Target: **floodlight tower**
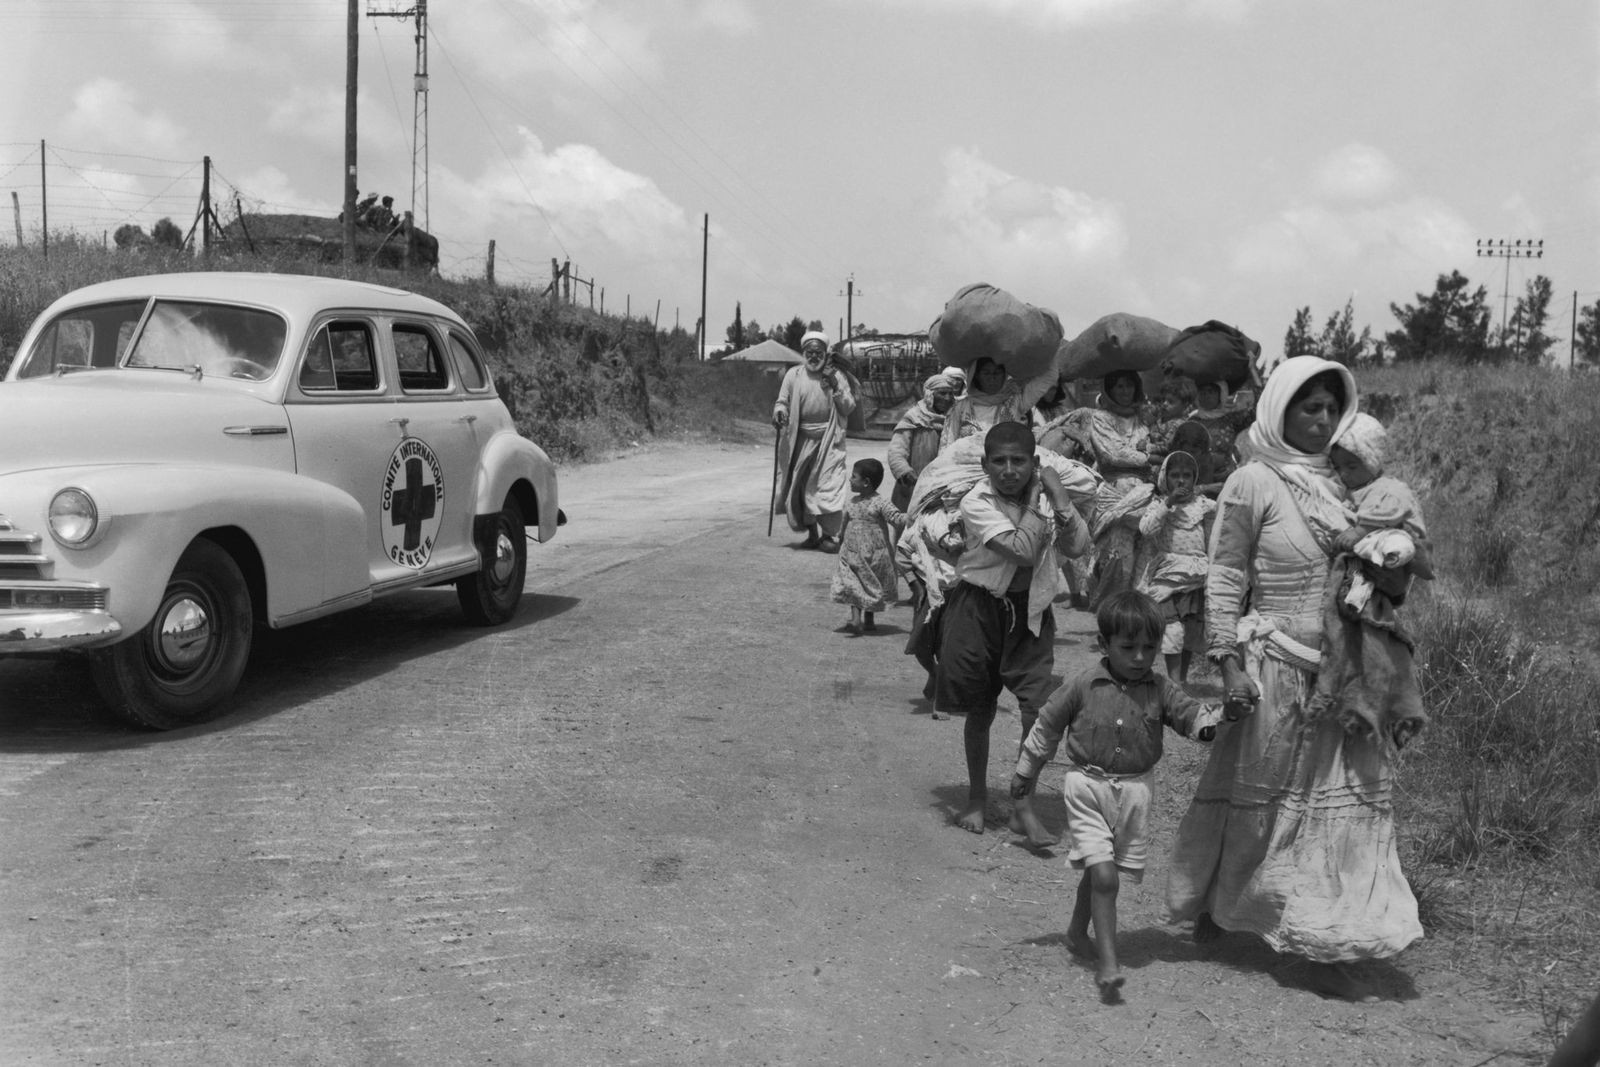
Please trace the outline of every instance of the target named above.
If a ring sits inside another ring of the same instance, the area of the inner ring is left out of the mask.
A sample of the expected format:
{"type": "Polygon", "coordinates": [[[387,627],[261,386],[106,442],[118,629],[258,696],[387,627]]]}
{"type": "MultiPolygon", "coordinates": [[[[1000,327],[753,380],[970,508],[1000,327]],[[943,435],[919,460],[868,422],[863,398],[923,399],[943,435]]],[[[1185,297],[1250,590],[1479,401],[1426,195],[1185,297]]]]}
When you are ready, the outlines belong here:
{"type": "Polygon", "coordinates": [[[428,172],[429,168],[428,123],[427,0],[413,0],[397,3],[393,0],[368,0],[368,17],[414,18],[415,28],[414,118],[412,153],[412,184],[411,201],[413,216],[420,220],[420,228],[429,231],[428,172]]]}
{"type": "Polygon", "coordinates": [[[1501,258],[1506,261],[1502,305],[1502,324],[1501,335],[1503,340],[1506,328],[1506,313],[1509,300],[1509,287],[1510,259],[1542,258],[1543,250],[1543,239],[1517,239],[1510,241],[1503,239],[1479,239],[1476,244],[1476,257],[1501,258]]]}

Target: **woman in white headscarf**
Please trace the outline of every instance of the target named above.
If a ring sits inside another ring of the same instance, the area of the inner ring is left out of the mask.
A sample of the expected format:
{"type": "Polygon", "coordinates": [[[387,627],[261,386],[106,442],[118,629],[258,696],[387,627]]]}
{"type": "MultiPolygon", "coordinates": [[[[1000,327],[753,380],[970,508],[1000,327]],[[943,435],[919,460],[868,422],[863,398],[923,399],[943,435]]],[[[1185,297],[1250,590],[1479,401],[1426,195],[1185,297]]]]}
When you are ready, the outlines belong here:
{"type": "Polygon", "coordinates": [[[941,372],[930,377],[923,383],[923,397],[903,415],[892,431],[887,450],[887,465],[895,483],[890,503],[902,512],[907,508],[918,473],[938,454],[946,414],[950,409],[961,384],[956,378],[941,372]]]}
{"type": "Polygon", "coordinates": [[[818,330],[802,335],[801,349],[804,362],[785,373],[774,409],[773,422],[782,435],[778,456],[777,488],[772,505],[775,513],[784,513],[792,530],[808,532],[805,547],[837,552],[848,488],[845,422],[856,404],[850,377],[830,360],[828,336],[818,330]]]}
{"type": "Polygon", "coordinates": [[[1348,733],[1337,719],[1307,713],[1320,661],[1324,593],[1335,541],[1353,516],[1329,462],[1329,444],[1357,415],[1356,383],[1346,367],[1314,357],[1294,357],[1277,366],[1265,384],[1249,436],[1251,461],[1227,478],[1219,497],[1206,584],[1207,654],[1221,669],[1228,711],[1178,833],[1171,861],[1168,906],[1174,920],[1195,920],[1195,939],[1206,943],[1227,930],[1255,934],[1279,952],[1301,957],[1305,983],[1322,993],[1360,1001],[1376,998],[1348,963],[1396,955],[1422,936],[1416,904],[1397,856],[1392,799],[1395,749],[1385,737],[1348,733]]]}

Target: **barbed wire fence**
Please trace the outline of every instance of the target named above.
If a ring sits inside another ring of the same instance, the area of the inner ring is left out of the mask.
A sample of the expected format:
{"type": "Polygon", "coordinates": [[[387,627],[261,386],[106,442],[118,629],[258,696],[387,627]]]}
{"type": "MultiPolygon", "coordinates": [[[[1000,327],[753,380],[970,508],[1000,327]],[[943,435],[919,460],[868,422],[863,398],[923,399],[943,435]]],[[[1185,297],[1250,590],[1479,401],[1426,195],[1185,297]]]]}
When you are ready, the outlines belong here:
{"type": "MultiPolygon", "coordinates": [[[[110,247],[119,228],[131,226],[148,235],[165,219],[189,239],[185,242],[199,251],[201,212],[206,210],[207,162],[73,148],[40,142],[0,142],[0,189],[11,193],[13,225],[0,230],[21,246],[45,246],[52,235],[68,235],[110,247]]],[[[492,272],[507,283],[560,296],[564,302],[605,306],[604,287],[593,278],[582,279],[569,267],[565,277],[576,284],[552,285],[551,260],[542,249],[511,255],[500,240],[479,251],[466,242],[441,240],[438,270],[452,278],[483,278],[492,272]]],[[[209,171],[210,208],[217,226],[228,227],[241,215],[278,214],[337,219],[342,206],[303,201],[287,202],[252,193],[210,160],[209,171]]],[[[609,311],[619,313],[626,304],[613,298],[609,311]]]]}

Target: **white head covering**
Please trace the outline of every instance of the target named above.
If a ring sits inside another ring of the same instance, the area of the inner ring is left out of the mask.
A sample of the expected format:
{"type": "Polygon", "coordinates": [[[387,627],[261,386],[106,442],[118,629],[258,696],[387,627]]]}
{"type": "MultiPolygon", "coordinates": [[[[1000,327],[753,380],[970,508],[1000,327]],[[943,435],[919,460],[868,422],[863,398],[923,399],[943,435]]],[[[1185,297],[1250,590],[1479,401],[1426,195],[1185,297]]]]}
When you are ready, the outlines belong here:
{"type": "Polygon", "coordinates": [[[923,399],[931,399],[932,393],[937,389],[946,389],[955,393],[960,391],[963,382],[947,373],[939,373],[929,377],[923,384],[923,399]]]}
{"type": "Polygon", "coordinates": [[[814,341],[818,341],[826,348],[831,347],[828,336],[825,332],[817,330],[813,330],[805,333],[802,337],[800,343],[801,350],[803,351],[807,344],[814,341]]]}
{"type": "Polygon", "coordinates": [[[1387,431],[1376,418],[1364,412],[1358,412],[1348,426],[1334,438],[1333,443],[1357,457],[1373,477],[1383,474],[1387,437],[1387,431]]]}
{"type": "Polygon", "coordinates": [[[1289,445],[1283,435],[1285,419],[1293,396],[1310,379],[1332,370],[1344,381],[1346,401],[1331,439],[1342,435],[1357,417],[1358,399],[1353,373],[1342,364],[1312,356],[1299,356],[1284,360],[1275,367],[1263,388],[1256,409],[1256,419],[1247,433],[1249,459],[1269,466],[1283,478],[1323,552],[1331,552],[1332,539],[1351,524],[1354,516],[1346,504],[1342,487],[1335,482],[1327,448],[1317,453],[1305,453],[1289,445]]]}
{"type": "Polygon", "coordinates": [[[1304,453],[1290,446],[1283,437],[1284,423],[1292,397],[1309,379],[1331,370],[1341,377],[1345,386],[1346,401],[1333,435],[1336,440],[1355,419],[1358,408],[1356,383],[1350,370],[1342,364],[1312,356],[1300,356],[1284,360],[1276,367],[1262,390],[1256,409],[1256,418],[1249,431],[1251,457],[1275,466],[1305,466],[1322,473],[1332,471],[1326,449],[1316,454],[1304,453]]]}

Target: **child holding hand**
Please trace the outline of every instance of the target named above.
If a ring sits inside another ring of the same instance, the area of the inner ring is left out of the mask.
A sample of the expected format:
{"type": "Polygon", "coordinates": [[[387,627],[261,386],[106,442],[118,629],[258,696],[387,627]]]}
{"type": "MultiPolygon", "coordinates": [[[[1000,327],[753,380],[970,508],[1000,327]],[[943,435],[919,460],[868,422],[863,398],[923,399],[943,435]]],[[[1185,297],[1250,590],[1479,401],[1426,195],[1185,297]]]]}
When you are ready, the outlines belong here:
{"type": "Polygon", "coordinates": [[[1083,872],[1067,934],[1068,949],[1076,955],[1097,961],[1096,979],[1103,1001],[1116,1002],[1124,983],[1116,953],[1116,903],[1122,874],[1137,884],[1142,880],[1150,839],[1148,820],[1153,798],[1154,768],[1163,753],[1163,726],[1203,742],[1212,741],[1221,709],[1199,704],[1174,682],[1151,671],[1165,625],[1159,607],[1143,592],[1125,591],[1110,595],[1096,611],[1102,661],[1067,680],[1046,701],[1020,752],[1010,790],[1013,799],[1032,794],[1037,776],[1065,736],[1068,766],[1062,791],[1068,814],[1069,866],[1083,872]]]}
{"type": "Polygon", "coordinates": [[[830,589],[832,600],[851,606],[851,615],[847,628],[852,635],[875,629],[874,613],[883,610],[888,602],[897,599],[896,569],[891,555],[896,539],[890,528],[904,525],[905,515],[876,493],[884,478],[884,467],[877,459],[858,460],[853,466],[849,485],[854,495],[845,506],[837,565],[830,589]]]}

